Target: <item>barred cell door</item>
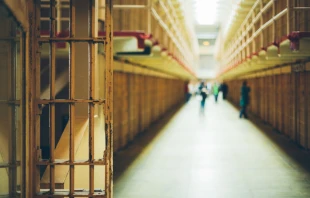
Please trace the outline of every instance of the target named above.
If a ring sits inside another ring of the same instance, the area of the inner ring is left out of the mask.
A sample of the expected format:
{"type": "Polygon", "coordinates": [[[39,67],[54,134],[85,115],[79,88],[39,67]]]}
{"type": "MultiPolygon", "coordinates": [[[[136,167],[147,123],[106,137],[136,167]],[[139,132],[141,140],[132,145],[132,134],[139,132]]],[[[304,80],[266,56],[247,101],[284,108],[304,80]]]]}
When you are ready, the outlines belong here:
{"type": "Polygon", "coordinates": [[[21,197],[25,194],[23,190],[25,182],[24,172],[25,168],[25,133],[24,126],[25,115],[23,99],[24,97],[24,87],[23,82],[25,78],[24,73],[25,66],[23,50],[24,46],[24,36],[23,29],[20,28],[11,14],[10,10],[2,4],[0,2],[0,22],[1,26],[0,37],[0,197],[21,197]]]}
{"type": "Polygon", "coordinates": [[[83,1],[77,0],[36,0],[33,4],[33,9],[31,14],[36,17],[31,18],[32,29],[35,57],[35,79],[33,84],[35,96],[34,101],[34,134],[31,138],[32,150],[31,155],[32,164],[31,187],[30,191],[33,197],[112,197],[112,171],[113,163],[112,156],[113,148],[112,139],[113,86],[112,25],[112,0],[87,0],[83,1]],[[99,19],[105,21],[105,32],[99,32],[99,19]]]}

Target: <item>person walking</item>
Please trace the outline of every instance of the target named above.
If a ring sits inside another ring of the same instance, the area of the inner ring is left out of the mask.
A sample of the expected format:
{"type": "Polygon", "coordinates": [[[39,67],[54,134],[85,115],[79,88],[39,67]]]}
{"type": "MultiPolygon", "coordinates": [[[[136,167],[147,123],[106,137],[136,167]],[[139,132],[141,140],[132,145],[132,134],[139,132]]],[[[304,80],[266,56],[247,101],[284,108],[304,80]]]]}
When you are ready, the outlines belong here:
{"type": "Polygon", "coordinates": [[[247,83],[248,82],[244,81],[241,88],[240,93],[240,105],[241,109],[240,110],[240,114],[239,116],[241,119],[243,115],[245,119],[246,118],[248,117],[247,115],[247,111],[246,113],[247,106],[249,102],[249,95],[250,89],[247,85],[247,83]]]}
{"type": "Polygon", "coordinates": [[[191,98],[193,93],[193,86],[191,82],[188,82],[185,86],[186,100],[187,103],[191,98]]]}
{"type": "Polygon", "coordinates": [[[207,89],[206,88],[202,88],[200,95],[201,93],[201,100],[200,109],[200,113],[204,115],[205,103],[207,96],[207,89]]]}
{"type": "Polygon", "coordinates": [[[219,92],[219,87],[217,83],[214,83],[213,88],[212,86],[212,91],[215,98],[215,101],[217,104],[219,92]]]}
{"type": "Polygon", "coordinates": [[[228,85],[224,82],[221,87],[221,90],[223,95],[221,96],[223,96],[223,100],[226,100],[228,92],[228,85]]]}

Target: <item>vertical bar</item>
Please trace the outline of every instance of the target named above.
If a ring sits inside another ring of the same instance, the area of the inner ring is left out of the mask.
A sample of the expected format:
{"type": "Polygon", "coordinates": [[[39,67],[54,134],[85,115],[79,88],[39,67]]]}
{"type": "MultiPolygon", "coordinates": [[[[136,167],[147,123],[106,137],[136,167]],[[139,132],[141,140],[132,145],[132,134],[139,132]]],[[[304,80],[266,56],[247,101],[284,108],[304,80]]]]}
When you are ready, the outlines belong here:
{"type": "MultiPolygon", "coordinates": [[[[69,58],[69,97],[71,100],[75,99],[75,43],[70,41],[69,58]]],[[[70,129],[69,142],[70,140],[69,147],[70,151],[69,152],[69,159],[72,164],[75,160],[75,144],[74,140],[75,132],[75,103],[71,103],[69,107],[70,109],[69,111],[70,115],[69,119],[70,129]]],[[[74,38],[75,36],[75,21],[76,23],[75,17],[76,11],[75,4],[75,0],[70,0],[70,22],[69,24],[70,38],[74,38]]],[[[70,189],[69,189],[71,197],[73,197],[74,191],[74,165],[70,165],[70,189]]]]}
{"type": "Polygon", "coordinates": [[[290,20],[291,14],[291,8],[290,4],[291,0],[286,0],[287,10],[287,17],[286,18],[287,22],[286,20],[287,26],[287,35],[289,35],[291,31],[291,26],[290,28],[291,24],[290,20]]]}
{"type": "MultiPolygon", "coordinates": [[[[16,41],[11,42],[11,69],[12,67],[11,74],[11,97],[10,95],[11,100],[17,100],[16,95],[17,78],[16,77],[17,68],[16,55],[17,57],[16,49],[17,51],[16,45],[16,41]]],[[[17,119],[16,109],[16,105],[15,104],[11,106],[12,129],[11,142],[11,159],[10,163],[11,163],[16,165],[17,157],[16,159],[16,155],[17,149],[16,151],[17,131],[17,123],[16,119],[17,119]]],[[[13,166],[11,169],[11,194],[13,197],[16,196],[17,188],[16,189],[17,181],[17,166],[13,166]]],[[[16,38],[16,25],[13,25],[12,30],[13,34],[11,35],[16,38]]]]}
{"type": "Polygon", "coordinates": [[[152,7],[152,0],[148,0],[147,5],[147,24],[148,22],[147,27],[147,34],[150,34],[152,31],[152,15],[151,11],[152,7]]]}
{"type": "MultiPolygon", "coordinates": [[[[260,47],[263,47],[264,45],[263,38],[264,40],[263,36],[264,38],[263,33],[265,31],[261,31],[260,34],[260,47]]],[[[263,17],[264,13],[261,13],[260,18],[260,27],[264,26],[263,25],[263,17]]],[[[264,9],[263,8],[263,0],[260,0],[260,10],[264,9]]]]}
{"type": "MultiPolygon", "coordinates": [[[[248,31],[248,26],[250,26],[250,22],[249,24],[248,22],[245,28],[245,31],[247,31],[246,34],[245,43],[247,43],[250,38],[250,28],[248,31]]],[[[249,42],[246,46],[246,53],[244,58],[246,59],[248,55],[249,57],[250,54],[250,48],[251,42],[249,42]]]]}
{"type": "MultiPolygon", "coordinates": [[[[277,21],[273,20],[272,25],[272,42],[275,42],[276,38],[276,22],[277,21]]],[[[276,14],[276,1],[273,1],[272,8],[272,18],[274,18],[276,14]]]]}
{"type": "Polygon", "coordinates": [[[56,4],[56,8],[57,12],[56,11],[57,16],[55,17],[57,17],[56,24],[57,25],[56,28],[57,26],[56,32],[60,32],[62,31],[61,28],[61,17],[62,13],[61,15],[62,12],[61,7],[61,2],[62,4],[63,0],[58,0],[56,4]]]}
{"type": "MultiPolygon", "coordinates": [[[[49,63],[50,69],[50,100],[54,100],[55,98],[55,63],[56,59],[55,54],[56,56],[55,42],[50,42],[50,52],[49,57],[50,65],[49,63]]],[[[53,103],[54,104],[50,104],[50,135],[50,163],[54,162],[55,158],[54,154],[55,144],[55,104],[53,103]]],[[[56,37],[56,9],[55,4],[56,6],[56,2],[55,0],[51,0],[50,3],[50,36],[51,38],[56,37]]],[[[52,195],[55,191],[55,166],[51,164],[50,165],[50,192],[52,195]]]]}
{"type": "Polygon", "coordinates": [[[20,40],[20,53],[21,71],[21,97],[20,99],[21,103],[20,103],[22,110],[21,108],[21,113],[20,117],[21,121],[21,130],[20,128],[21,133],[21,137],[22,143],[21,141],[22,146],[21,153],[21,173],[22,171],[21,180],[21,197],[26,197],[26,180],[27,182],[26,176],[26,172],[29,170],[26,170],[26,142],[28,140],[26,137],[26,124],[24,120],[26,119],[26,110],[25,106],[26,102],[25,103],[26,97],[25,92],[26,84],[25,80],[26,78],[25,69],[26,71],[25,53],[26,55],[25,42],[25,35],[24,31],[21,35],[20,40]]]}
{"type": "MultiPolygon", "coordinates": [[[[94,76],[95,68],[95,44],[91,42],[88,43],[89,57],[89,100],[94,100],[95,94],[95,74],[94,76]]],[[[94,160],[94,109],[94,105],[93,103],[89,103],[89,162],[95,161],[94,160]]],[[[91,39],[95,37],[95,23],[97,23],[97,21],[95,21],[95,1],[93,0],[89,0],[88,21],[89,24],[88,35],[91,39]]],[[[89,170],[89,193],[92,194],[94,193],[94,165],[90,165],[89,170]]]]}
{"type": "MultiPolygon", "coordinates": [[[[8,86],[6,98],[8,101],[13,100],[14,100],[14,88],[15,90],[14,83],[14,51],[13,46],[15,41],[8,41],[7,44],[8,49],[7,50],[7,61],[8,61],[6,66],[7,68],[7,86],[8,86]]],[[[14,105],[7,104],[6,107],[8,112],[7,117],[8,115],[8,127],[9,128],[5,129],[9,131],[8,138],[8,164],[13,163],[14,154],[13,145],[14,145],[13,141],[15,131],[14,130],[14,105]]],[[[14,177],[13,168],[9,166],[8,171],[8,177],[9,193],[10,197],[13,196],[14,182],[14,177]]],[[[10,36],[14,36],[12,34],[12,21],[8,19],[6,19],[9,24],[10,22],[10,29],[6,31],[6,35],[10,36]]]]}
{"type": "Polygon", "coordinates": [[[28,1],[26,5],[28,9],[28,22],[29,26],[28,30],[25,34],[24,48],[25,56],[23,57],[25,62],[24,79],[24,95],[25,99],[24,104],[24,116],[25,120],[23,126],[25,130],[23,134],[25,149],[23,160],[24,171],[23,174],[23,180],[28,182],[23,182],[24,186],[23,190],[25,193],[22,197],[34,197],[36,192],[41,190],[37,188],[37,172],[36,159],[37,161],[36,149],[37,143],[36,138],[38,131],[36,125],[37,121],[39,117],[36,113],[36,106],[34,101],[37,97],[36,88],[40,83],[34,83],[37,79],[36,72],[35,68],[36,66],[35,62],[38,56],[35,52],[35,46],[38,46],[36,39],[40,30],[36,25],[39,25],[35,22],[40,19],[37,11],[38,3],[35,1],[28,1]],[[25,61],[25,57],[27,57],[27,61],[25,61]],[[28,160],[26,163],[26,158],[28,160]]]}
{"type": "Polygon", "coordinates": [[[106,4],[105,17],[106,21],[105,26],[106,33],[105,54],[106,55],[105,60],[105,85],[106,83],[105,92],[106,99],[105,108],[105,121],[106,143],[106,164],[105,168],[106,170],[105,185],[106,194],[107,198],[113,198],[113,33],[113,19],[112,0],[105,0],[106,4]]]}
{"type": "MultiPolygon", "coordinates": [[[[307,77],[308,77],[308,73],[309,72],[305,71],[304,76],[304,92],[306,93],[305,96],[304,107],[305,105],[304,116],[305,116],[304,118],[305,126],[304,124],[305,129],[304,127],[305,133],[305,148],[308,149],[309,149],[309,139],[308,141],[309,134],[308,129],[309,129],[308,125],[310,124],[306,121],[308,121],[308,112],[309,108],[308,101],[309,100],[308,97],[308,83],[309,81],[307,77]]],[[[305,64],[307,64],[306,62],[305,64]]]]}
{"type": "MultiPolygon", "coordinates": [[[[309,15],[307,11],[305,9],[303,12],[304,26],[304,31],[309,31],[308,28],[308,23],[309,19],[308,21],[308,15],[309,15]]],[[[303,6],[306,7],[308,7],[308,1],[304,1],[304,2],[303,6]]]]}
{"type": "Polygon", "coordinates": [[[33,189],[30,189],[33,191],[31,195],[40,191],[40,167],[36,166],[36,162],[40,160],[41,153],[40,150],[40,110],[36,104],[35,104],[34,100],[40,99],[41,86],[40,85],[40,72],[41,74],[40,67],[41,67],[40,62],[41,55],[39,49],[39,44],[36,39],[36,38],[40,37],[40,20],[41,0],[36,0],[32,6],[34,7],[34,14],[29,18],[30,28],[29,36],[31,40],[29,41],[31,46],[29,47],[32,54],[30,56],[31,60],[29,61],[30,67],[34,72],[29,75],[32,76],[36,79],[32,83],[29,91],[31,95],[34,95],[31,102],[33,104],[31,112],[34,118],[31,124],[34,124],[30,130],[35,130],[34,136],[32,136],[32,140],[31,149],[31,153],[33,161],[33,175],[34,173],[33,182],[33,189]],[[33,62],[31,56],[33,56],[35,60],[33,62]]]}
{"type": "MultiPolygon", "coordinates": [[[[291,20],[291,32],[293,31],[297,31],[296,26],[297,28],[296,23],[296,11],[293,11],[292,14],[291,18],[293,18],[289,20],[291,20]]],[[[290,5],[291,9],[295,9],[294,8],[296,5],[296,1],[294,0],[290,0],[290,5]]]]}
{"type": "MultiPolygon", "coordinates": [[[[254,21],[255,15],[254,10],[252,13],[252,24],[253,22],[252,29],[252,36],[253,36],[256,30],[254,21]]],[[[252,46],[252,53],[256,52],[256,39],[254,36],[252,43],[253,41],[252,46]]]]}

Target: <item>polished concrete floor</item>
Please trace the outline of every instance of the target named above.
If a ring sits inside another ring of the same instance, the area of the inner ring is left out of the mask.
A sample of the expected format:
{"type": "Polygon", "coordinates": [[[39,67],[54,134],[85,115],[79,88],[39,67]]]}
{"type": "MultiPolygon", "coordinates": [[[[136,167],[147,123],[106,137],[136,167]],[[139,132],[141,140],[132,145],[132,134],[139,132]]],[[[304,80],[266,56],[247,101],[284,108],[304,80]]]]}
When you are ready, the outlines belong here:
{"type": "Polygon", "coordinates": [[[256,198],[310,198],[310,155],[283,136],[275,132],[269,127],[263,124],[252,116],[249,120],[238,119],[238,110],[226,101],[220,100],[217,105],[212,98],[208,98],[204,116],[199,114],[199,102],[194,98],[178,111],[172,113],[159,122],[146,133],[137,138],[128,148],[115,154],[114,198],[121,198],[256,198]]]}

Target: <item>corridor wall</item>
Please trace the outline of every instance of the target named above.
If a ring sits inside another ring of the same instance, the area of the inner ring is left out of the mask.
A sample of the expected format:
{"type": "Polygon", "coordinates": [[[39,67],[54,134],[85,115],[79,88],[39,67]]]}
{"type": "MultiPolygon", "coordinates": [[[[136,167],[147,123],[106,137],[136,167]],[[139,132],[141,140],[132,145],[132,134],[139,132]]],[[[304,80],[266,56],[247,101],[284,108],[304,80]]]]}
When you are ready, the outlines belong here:
{"type": "Polygon", "coordinates": [[[185,81],[178,79],[159,77],[161,76],[152,76],[144,74],[138,74],[115,71],[114,74],[114,152],[124,147],[138,135],[150,127],[151,125],[168,111],[181,104],[185,101],[185,94],[184,89],[185,81]]]}
{"type": "Polygon", "coordinates": [[[310,62],[296,65],[299,67],[301,65],[301,69],[296,70],[295,65],[287,65],[281,68],[274,69],[256,73],[251,75],[244,76],[227,82],[229,87],[230,92],[228,98],[233,103],[239,106],[240,92],[240,87],[245,79],[251,89],[250,96],[250,101],[248,110],[273,127],[273,128],[287,136],[299,145],[306,149],[310,149],[310,141],[309,137],[310,131],[310,88],[309,84],[310,74],[310,62]]]}

